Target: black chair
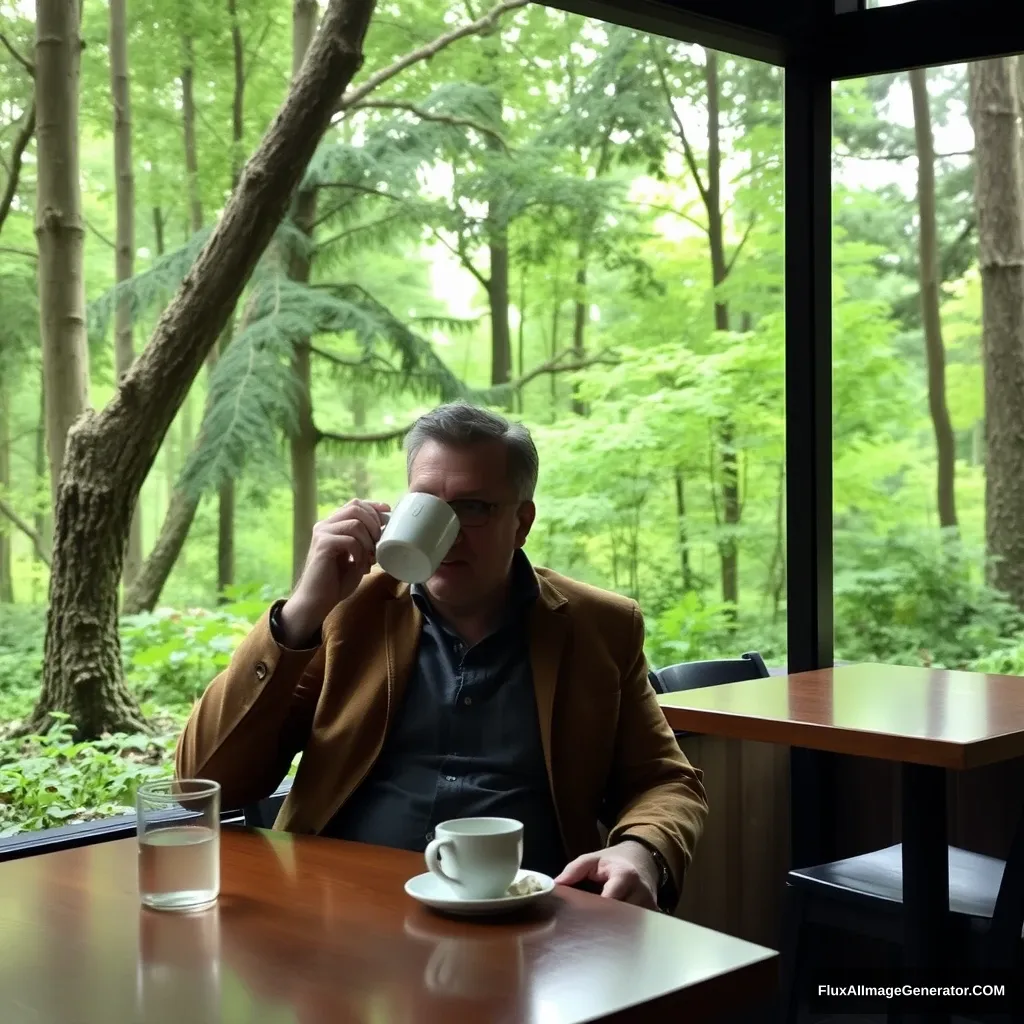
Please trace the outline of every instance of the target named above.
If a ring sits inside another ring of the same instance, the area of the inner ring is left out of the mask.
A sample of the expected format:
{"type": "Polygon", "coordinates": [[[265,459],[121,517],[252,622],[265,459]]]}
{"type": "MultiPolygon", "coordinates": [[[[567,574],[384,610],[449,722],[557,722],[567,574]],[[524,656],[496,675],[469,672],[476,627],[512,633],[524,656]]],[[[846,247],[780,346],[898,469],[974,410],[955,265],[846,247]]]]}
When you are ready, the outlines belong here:
{"type": "Polygon", "coordinates": [[[269,797],[252,804],[246,805],[243,809],[244,822],[247,827],[272,829],[281,807],[292,786],[292,777],[287,777],[269,797]]]}
{"type": "Polygon", "coordinates": [[[652,684],[658,693],[677,692],[729,683],[769,677],[769,672],[760,654],[756,652],[749,652],[736,659],[726,659],[680,663],[651,672],[652,684]]]}
{"type": "MultiPolygon", "coordinates": [[[[782,997],[786,1021],[798,1020],[803,973],[806,962],[808,926],[824,926],[903,946],[903,890],[902,845],[895,846],[818,866],[793,870],[787,875],[782,963],[782,997]]],[[[949,846],[949,950],[955,950],[957,960],[974,968],[1018,972],[1024,969],[1024,813],[1021,814],[1006,862],[949,846]]]]}
{"type": "MultiPolygon", "coordinates": [[[[724,659],[681,663],[652,671],[649,675],[652,685],[657,692],[662,694],[768,677],[770,674],[759,652],[747,652],[737,659],[724,659]]],[[[693,734],[677,731],[676,738],[680,741],[693,734]]]]}

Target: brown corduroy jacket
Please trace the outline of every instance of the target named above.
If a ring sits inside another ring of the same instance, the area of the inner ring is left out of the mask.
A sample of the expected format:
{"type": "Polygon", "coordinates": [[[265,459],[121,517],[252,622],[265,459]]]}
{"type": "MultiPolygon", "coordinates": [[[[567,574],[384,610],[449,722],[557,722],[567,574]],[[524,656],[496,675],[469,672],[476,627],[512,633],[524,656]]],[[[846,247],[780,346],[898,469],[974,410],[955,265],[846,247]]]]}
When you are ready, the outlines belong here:
{"type": "MultiPolygon", "coordinates": [[[[375,571],[326,619],[321,647],[301,652],[280,647],[271,636],[268,611],[237,649],[228,668],[215,678],[194,708],[176,747],[177,776],[220,781],[224,807],[237,807],[265,798],[278,787],[297,753],[302,754],[292,787],[274,825],[278,830],[314,834],[322,830],[368,774],[378,756],[416,658],[422,619],[407,586],[375,571]]],[[[609,844],[629,834],[654,845],[666,859],[678,892],[708,811],[702,777],[681,752],[648,679],[642,616],[634,601],[565,578],[546,569],[535,569],[541,594],[529,613],[530,658],[544,753],[562,836],[569,859],[602,847],[599,818],[610,825],[609,844]]]]}

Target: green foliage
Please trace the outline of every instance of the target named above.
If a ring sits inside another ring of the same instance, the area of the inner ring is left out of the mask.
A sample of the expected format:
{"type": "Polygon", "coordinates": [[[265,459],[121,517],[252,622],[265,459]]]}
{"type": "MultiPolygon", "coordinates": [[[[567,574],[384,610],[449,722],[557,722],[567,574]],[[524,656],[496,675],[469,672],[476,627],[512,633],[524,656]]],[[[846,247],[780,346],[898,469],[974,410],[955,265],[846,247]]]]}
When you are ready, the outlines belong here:
{"type": "MultiPolygon", "coordinates": [[[[147,479],[139,505],[146,551],[151,548],[176,483],[204,496],[233,479],[237,592],[217,606],[218,502],[203,501],[157,611],[121,623],[126,678],[158,733],[74,746],[61,724],[47,737],[0,745],[0,830],[75,820],[129,806],[132,786],[147,772],[169,771],[168,754],[186,713],[272,598],[290,586],[292,490],[286,446],[299,395],[292,369],[296,347],[309,345],[320,514],[356,495],[393,501],[405,486],[401,428],[433,403],[458,397],[510,411],[530,425],[540,449],[539,517],[527,547],[533,561],[637,599],[645,614],[652,665],[759,650],[771,664],[786,661],[783,79],[779,68],[532,5],[506,16],[500,28],[414,63],[331,127],[307,169],[301,189],[316,198],[310,232],[286,219],[241,297],[221,359],[196,380],[147,479]],[[720,199],[727,278],[713,289],[705,196],[715,140],[722,157],[720,199]],[[531,377],[526,387],[492,386],[495,316],[509,323],[513,375],[531,377]],[[726,459],[737,463],[739,522],[726,523],[721,502],[726,459]],[[722,602],[722,551],[738,550],[737,603],[722,602]],[[531,369],[570,356],[593,364],[570,372],[531,375],[531,369]],[[714,107],[721,137],[707,138],[714,107]]],[[[966,154],[941,155],[936,168],[947,392],[956,435],[961,544],[941,539],[934,523],[934,455],[920,326],[913,126],[905,121],[906,75],[838,83],[834,91],[833,412],[837,654],[849,660],[889,660],[1024,673],[1024,629],[1016,613],[984,584],[984,398],[971,162],[966,154]]],[[[279,106],[291,74],[291,4],[256,0],[237,9],[246,58],[240,150],[231,144],[236,83],[227,6],[140,1],[128,10],[136,191],[136,277],[113,287],[115,215],[106,7],[86,5],[82,70],[82,170],[93,406],[101,407],[115,389],[110,328],[119,299],[129,298],[137,352],[189,271],[221,212],[238,158],[251,152],[279,106]],[[194,68],[199,196],[207,226],[193,235],[182,141],[181,74],[189,38],[194,68]]],[[[37,469],[40,399],[34,267],[34,173],[31,153],[0,247],[0,369],[11,436],[10,478],[0,489],[27,521],[49,509],[47,469],[37,469]]],[[[24,604],[0,609],[0,723],[25,717],[38,695],[45,623],[46,573],[20,532],[0,523],[12,540],[15,595],[24,604]]],[[[452,27],[466,12],[416,0],[399,0],[377,13],[362,79],[452,27]]],[[[0,46],[0,155],[5,161],[32,83],[0,46]]],[[[965,72],[956,68],[928,71],[935,125],[964,129],[965,72]]],[[[28,53],[33,25],[8,3],[5,34],[28,53]]]]}
{"type": "MultiPolygon", "coordinates": [[[[133,811],[134,790],[146,779],[171,773],[174,745],[191,707],[217,673],[226,668],[237,645],[268,606],[270,596],[265,588],[235,587],[228,590],[229,602],[211,610],[200,608],[181,610],[164,609],[122,619],[121,638],[127,684],[155,728],[152,736],[115,735],[93,742],[72,742],[72,727],[61,714],[46,735],[0,740],[0,836],[133,811]]],[[[0,720],[16,720],[28,713],[38,693],[45,610],[23,606],[0,606],[0,720]]]]}
{"type": "Polygon", "coordinates": [[[882,538],[870,535],[846,539],[844,564],[837,563],[835,581],[836,657],[842,660],[921,665],[949,668],[969,668],[988,653],[1009,647],[1024,628],[1024,620],[1008,601],[978,578],[978,557],[954,537],[947,537],[937,544],[934,533],[897,529],[882,538]]]}
{"type": "Polygon", "coordinates": [[[234,600],[213,609],[194,608],[181,611],[163,608],[122,619],[121,637],[128,684],[143,705],[188,711],[215,675],[227,667],[234,650],[269,604],[271,597],[264,588],[232,588],[227,592],[234,600]]]}
{"type": "Polygon", "coordinates": [[[156,737],[120,735],[92,742],[74,743],[71,738],[73,729],[64,716],[57,714],[57,720],[45,735],[35,735],[19,740],[0,740],[0,838],[26,831],[32,831],[132,812],[136,788],[146,780],[171,774],[175,734],[168,734],[156,737]]]}

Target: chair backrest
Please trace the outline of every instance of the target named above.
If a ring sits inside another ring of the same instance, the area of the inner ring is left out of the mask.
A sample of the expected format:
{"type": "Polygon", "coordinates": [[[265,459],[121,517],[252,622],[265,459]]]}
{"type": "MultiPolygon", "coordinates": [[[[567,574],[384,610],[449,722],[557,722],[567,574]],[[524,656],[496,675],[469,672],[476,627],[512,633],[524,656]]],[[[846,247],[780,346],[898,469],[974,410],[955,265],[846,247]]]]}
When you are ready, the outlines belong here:
{"type": "Polygon", "coordinates": [[[736,659],[724,659],[683,663],[662,668],[651,673],[652,684],[658,692],[668,693],[768,677],[769,672],[760,654],[756,652],[749,652],[736,659]]]}
{"type": "Polygon", "coordinates": [[[273,794],[255,803],[246,805],[243,809],[244,822],[247,827],[268,829],[272,829],[275,821],[286,796],[290,792],[293,778],[287,777],[273,794]]]}

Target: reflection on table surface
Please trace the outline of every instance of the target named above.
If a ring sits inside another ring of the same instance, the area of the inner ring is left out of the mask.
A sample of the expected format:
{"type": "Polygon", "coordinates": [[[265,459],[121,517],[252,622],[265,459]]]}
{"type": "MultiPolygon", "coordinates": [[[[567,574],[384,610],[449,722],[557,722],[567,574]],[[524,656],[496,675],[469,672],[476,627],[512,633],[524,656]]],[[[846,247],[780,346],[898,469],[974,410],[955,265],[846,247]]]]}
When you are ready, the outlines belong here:
{"type": "Polygon", "coordinates": [[[421,857],[403,852],[278,833],[226,829],[222,836],[222,895],[217,907],[191,914],[169,914],[142,908],[138,903],[135,842],[125,840],[0,864],[0,941],[8,952],[0,969],[0,982],[12,1024],[94,1024],[137,1020],[140,1024],[238,1022],[307,1024],[476,1021],[549,1024],[596,1019],[635,1004],[646,1013],[674,994],[699,1017],[699,1004],[721,998],[737,985],[770,995],[776,969],[773,952],[686,923],[570,890],[559,889],[542,905],[505,920],[446,919],[417,904],[401,889],[406,879],[421,870],[421,857]]]}

